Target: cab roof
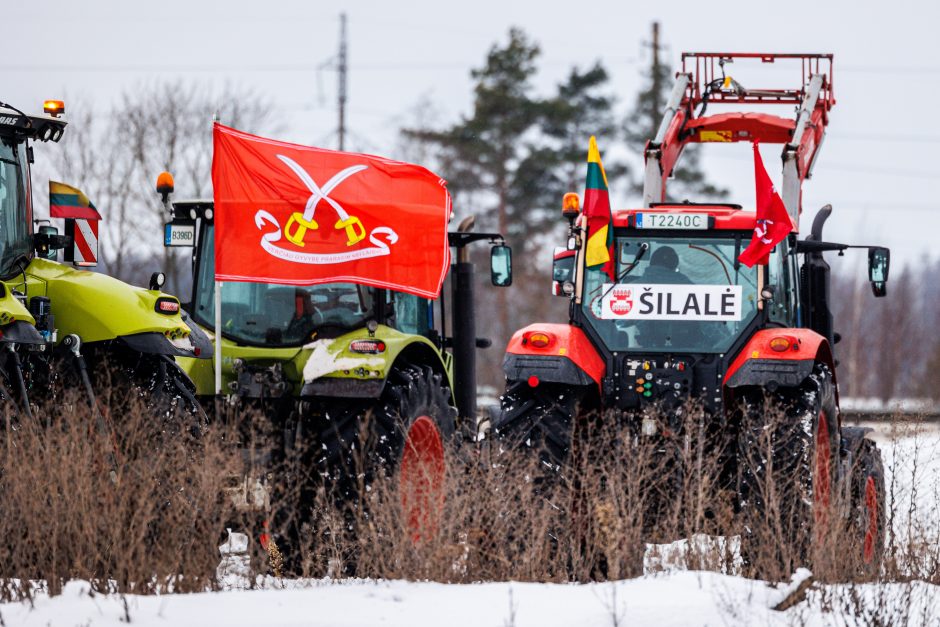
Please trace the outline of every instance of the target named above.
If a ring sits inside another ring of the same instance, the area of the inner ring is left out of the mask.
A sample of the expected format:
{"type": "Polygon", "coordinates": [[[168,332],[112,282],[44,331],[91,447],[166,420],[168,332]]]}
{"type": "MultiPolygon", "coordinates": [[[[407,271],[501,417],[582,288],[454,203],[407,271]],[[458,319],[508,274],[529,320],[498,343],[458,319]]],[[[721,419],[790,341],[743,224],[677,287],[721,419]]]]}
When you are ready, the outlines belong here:
{"type": "Polygon", "coordinates": [[[650,208],[616,209],[612,211],[614,227],[623,228],[635,228],[636,222],[635,214],[642,213],[673,214],[706,214],[710,217],[708,229],[751,231],[756,227],[756,212],[743,210],[740,205],[724,204],[672,203],[654,203],[650,208]]]}
{"type": "Polygon", "coordinates": [[[37,139],[41,141],[50,141],[58,142],[62,135],[67,124],[65,120],[45,115],[24,115],[12,109],[0,106],[0,135],[7,136],[12,136],[16,139],[37,139]]]}

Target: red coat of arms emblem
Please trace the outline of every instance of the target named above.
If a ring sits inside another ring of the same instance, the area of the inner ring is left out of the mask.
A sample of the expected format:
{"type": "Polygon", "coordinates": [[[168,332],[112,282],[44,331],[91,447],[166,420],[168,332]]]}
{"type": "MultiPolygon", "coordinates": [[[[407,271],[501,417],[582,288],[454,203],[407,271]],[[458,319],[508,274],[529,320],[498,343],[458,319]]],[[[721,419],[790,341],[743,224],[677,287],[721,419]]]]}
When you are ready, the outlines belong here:
{"type": "Polygon", "coordinates": [[[615,315],[622,316],[629,314],[633,306],[632,288],[622,287],[613,287],[610,305],[611,310],[615,315]]]}

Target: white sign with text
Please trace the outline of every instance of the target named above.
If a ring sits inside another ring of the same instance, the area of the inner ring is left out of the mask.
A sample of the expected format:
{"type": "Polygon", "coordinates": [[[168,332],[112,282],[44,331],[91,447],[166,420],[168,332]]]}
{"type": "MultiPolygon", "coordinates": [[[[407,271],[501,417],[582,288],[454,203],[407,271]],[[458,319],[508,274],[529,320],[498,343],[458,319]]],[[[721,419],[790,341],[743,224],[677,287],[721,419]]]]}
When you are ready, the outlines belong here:
{"type": "Polygon", "coordinates": [[[619,320],[675,320],[698,321],[740,321],[742,317],[742,286],[738,285],[639,284],[604,284],[600,318],[619,320]]]}

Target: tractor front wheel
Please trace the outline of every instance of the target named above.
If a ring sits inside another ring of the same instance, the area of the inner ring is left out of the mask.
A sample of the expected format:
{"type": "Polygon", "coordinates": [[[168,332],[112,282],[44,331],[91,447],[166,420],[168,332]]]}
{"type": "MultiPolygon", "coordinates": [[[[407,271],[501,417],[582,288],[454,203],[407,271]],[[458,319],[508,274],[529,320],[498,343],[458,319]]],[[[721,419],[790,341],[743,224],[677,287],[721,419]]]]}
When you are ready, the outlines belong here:
{"type": "Polygon", "coordinates": [[[573,428],[579,405],[585,393],[584,389],[566,385],[540,383],[534,387],[522,380],[511,384],[501,399],[500,411],[493,425],[493,435],[502,450],[532,450],[537,452],[544,463],[556,468],[567,459],[571,448],[573,428]]]}

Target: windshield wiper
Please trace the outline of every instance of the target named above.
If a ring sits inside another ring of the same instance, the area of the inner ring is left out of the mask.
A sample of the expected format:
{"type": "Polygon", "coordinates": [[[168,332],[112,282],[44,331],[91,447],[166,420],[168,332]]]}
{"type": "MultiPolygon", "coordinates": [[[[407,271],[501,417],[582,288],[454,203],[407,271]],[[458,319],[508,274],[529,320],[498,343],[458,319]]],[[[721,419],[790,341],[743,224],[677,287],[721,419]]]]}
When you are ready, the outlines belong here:
{"type": "Polygon", "coordinates": [[[619,284],[625,277],[637,267],[638,263],[643,257],[649,248],[648,244],[644,242],[640,246],[640,248],[629,266],[619,275],[611,286],[601,297],[602,299],[608,295],[615,285],[619,284]]]}

